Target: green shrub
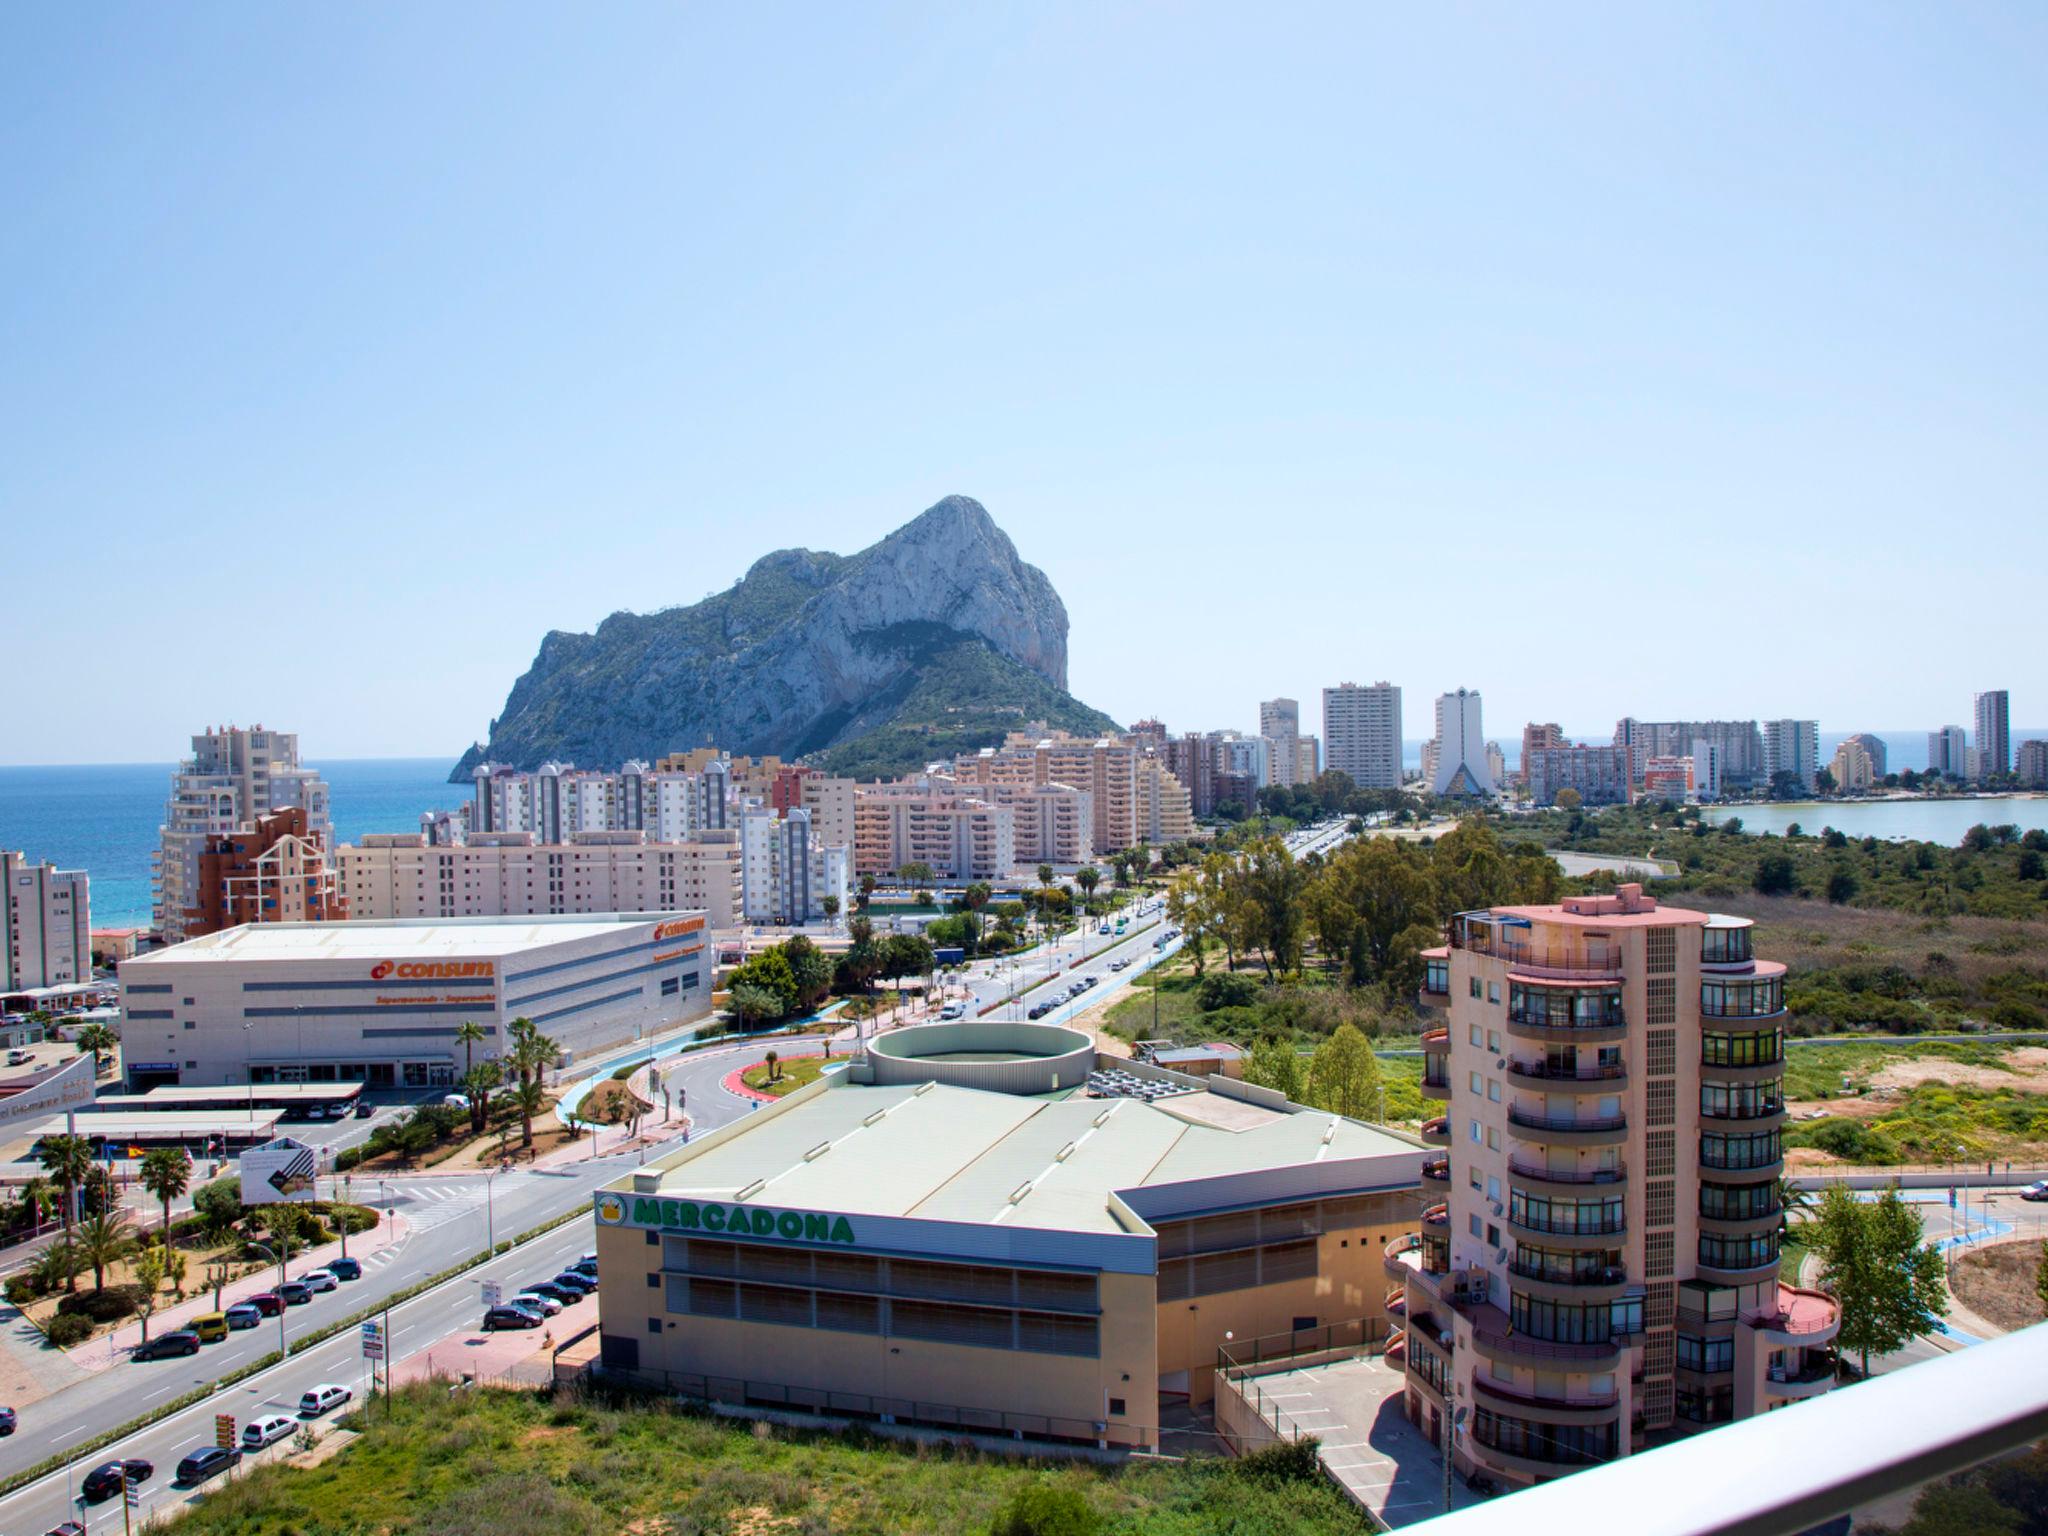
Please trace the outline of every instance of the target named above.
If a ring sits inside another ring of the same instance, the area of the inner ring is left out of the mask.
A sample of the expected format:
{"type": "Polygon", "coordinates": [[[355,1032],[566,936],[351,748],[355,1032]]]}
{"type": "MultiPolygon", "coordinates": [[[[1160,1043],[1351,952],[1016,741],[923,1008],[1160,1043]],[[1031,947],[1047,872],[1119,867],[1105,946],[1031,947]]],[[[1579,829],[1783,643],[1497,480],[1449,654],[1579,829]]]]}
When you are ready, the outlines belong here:
{"type": "Polygon", "coordinates": [[[4,1292],[5,1298],[8,1303],[17,1307],[24,1307],[42,1293],[30,1276],[24,1274],[10,1277],[5,1281],[4,1292]]]}
{"type": "Polygon", "coordinates": [[[69,1348],[84,1342],[93,1333],[93,1323],[88,1317],[72,1313],[59,1315],[53,1318],[45,1329],[45,1336],[51,1346],[59,1348],[69,1348]]]}
{"type": "Polygon", "coordinates": [[[1090,1536],[1100,1528],[1100,1518],[1085,1498],[1075,1490],[1042,1480],[1017,1489],[998,1511],[990,1526],[990,1536],[1090,1536]]]}
{"type": "Polygon", "coordinates": [[[75,1316],[91,1322],[109,1322],[131,1316],[144,1295],[143,1287],[133,1284],[111,1285],[101,1290],[82,1292],[66,1296],[59,1301],[57,1311],[60,1316],[75,1316]]]}
{"type": "Polygon", "coordinates": [[[1856,1120],[1844,1118],[1831,1118],[1788,1130],[1784,1137],[1786,1146],[1810,1146],[1852,1163],[1870,1165],[1890,1164],[1899,1161],[1899,1147],[1890,1137],[1856,1120]]]}
{"type": "Polygon", "coordinates": [[[1197,1006],[1205,1013],[1236,1007],[1249,1007],[1258,1002],[1260,987],[1254,978],[1213,971],[1203,977],[1197,989],[1197,1006]]]}

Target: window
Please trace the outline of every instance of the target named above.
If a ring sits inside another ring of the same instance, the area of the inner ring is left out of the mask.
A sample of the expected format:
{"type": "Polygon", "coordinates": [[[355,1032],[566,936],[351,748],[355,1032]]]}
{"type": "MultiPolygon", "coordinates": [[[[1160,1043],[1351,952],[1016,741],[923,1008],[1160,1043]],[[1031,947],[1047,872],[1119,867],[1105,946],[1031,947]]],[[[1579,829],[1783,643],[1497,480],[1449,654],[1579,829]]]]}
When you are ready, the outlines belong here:
{"type": "Polygon", "coordinates": [[[1111,1397],[1108,1401],[1108,1411],[1111,1417],[1120,1417],[1126,1415],[1126,1399],[1118,1397],[1111,1397]]]}
{"type": "Polygon", "coordinates": [[[1469,1073],[1469,1085],[1470,1091],[1475,1097],[1483,1095],[1484,1091],[1483,1080],[1478,1072],[1474,1071],[1469,1073]]]}
{"type": "Polygon", "coordinates": [[[1486,1134],[1486,1144],[1490,1150],[1497,1151],[1501,1150],[1500,1132],[1495,1128],[1488,1128],[1486,1134]]]}
{"type": "Polygon", "coordinates": [[[1501,1088],[1498,1080],[1488,1080],[1486,1085],[1487,1097],[1490,1102],[1499,1103],[1501,1099],[1501,1088]]]}
{"type": "Polygon", "coordinates": [[[1491,1052],[1498,1053],[1502,1050],[1501,1037],[1498,1031],[1489,1030],[1487,1034],[1486,1048],[1491,1052]]]}
{"type": "Polygon", "coordinates": [[[1481,1140],[1481,1125],[1476,1119],[1468,1123],[1469,1139],[1476,1144],[1481,1140]]]}
{"type": "Polygon", "coordinates": [[[662,978],[660,989],[661,996],[676,996],[680,990],[680,978],[676,977],[662,978]]]}
{"type": "Polygon", "coordinates": [[[658,1317],[650,1316],[647,1320],[647,1331],[651,1334],[659,1334],[662,1330],[662,1320],[658,1317]]]}
{"type": "Polygon", "coordinates": [[[1488,982],[1488,1001],[1493,1004],[1498,1005],[1501,1000],[1499,985],[1495,982],[1488,982]]]}
{"type": "Polygon", "coordinates": [[[1482,1028],[1476,1023],[1471,1023],[1469,1027],[1469,1043],[1476,1047],[1482,1045],[1482,1028]]]}
{"type": "Polygon", "coordinates": [[[1481,982],[1477,976],[1469,978],[1469,994],[1474,1000],[1482,997],[1481,982]]]}
{"type": "Polygon", "coordinates": [[[1487,1187],[1486,1192],[1490,1200],[1497,1201],[1501,1198],[1500,1183],[1498,1177],[1489,1176],[1486,1182],[1487,1187]]]}
{"type": "Polygon", "coordinates": [[[1480,1217],[1476,1213],[1468,1214],[1468,1234],[1476,1239],[1482,1236],[1482,1225],[1480,1217]]]}

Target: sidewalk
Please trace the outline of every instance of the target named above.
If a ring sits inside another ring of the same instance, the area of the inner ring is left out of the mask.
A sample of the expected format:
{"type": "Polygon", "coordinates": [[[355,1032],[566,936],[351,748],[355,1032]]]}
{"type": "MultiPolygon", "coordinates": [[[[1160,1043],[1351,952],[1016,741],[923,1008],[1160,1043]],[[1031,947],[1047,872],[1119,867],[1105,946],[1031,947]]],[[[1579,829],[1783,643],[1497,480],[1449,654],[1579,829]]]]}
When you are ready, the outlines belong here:
{"type": "Polygon", "coordinates": [[[483,1331],[479,1325],[458,1330],[393,1364],[391,1379],[394,1387],[438,1376],[455,1380],[467,1375],[479,1382],[508,1382],[520,1385],[536,1385],[552,1380],[552,1356],[554,1347],[598,1321],[598,1301],[594,1294],[566,1306],[540,1329],[483,1331]]]}
{"type": "MultiPolygon", "coordinates": [[[[217,1310],[210,1286],[172,1307],[160,1309],[148,1319],[151,1338],[187,1325],[193,1317],[226,1308],[249,1296],[273,1289],[279,1282],[275,1267],[269,1265],[224,1287],[217,1310]]],[[[99,1371],[125,1360],[142,1338],[142,1325],[133,1322],[64,1352],[73,1364],[87,1371],[99,1371]]],[[[364,1259],[404,1243],[411,1234],[411,1224],[394,1214],[381,1219],[377,1227],[352,1238],[349,1257],[364,1259]]],[[[323,1266],[328,1260],[341,1256],[340,1241],[294,1254],[287,1279],[323,1266]]],[[[335,1295],[346,1298],[349,1282],[344,1282],[335,1295]]]]}

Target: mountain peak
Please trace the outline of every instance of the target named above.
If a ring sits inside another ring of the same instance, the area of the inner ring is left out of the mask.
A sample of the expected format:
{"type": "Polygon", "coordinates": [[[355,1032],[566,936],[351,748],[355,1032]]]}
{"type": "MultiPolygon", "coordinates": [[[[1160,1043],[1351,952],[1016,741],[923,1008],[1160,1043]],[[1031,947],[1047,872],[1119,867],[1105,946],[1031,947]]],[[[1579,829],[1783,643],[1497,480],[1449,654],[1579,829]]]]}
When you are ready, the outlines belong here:
{"type": "Polygon", "coordinates": [[[824,752],[874,772],[904,771],[949,752],[990,744],[1023,720],[1043,718],[1089,732],[1113,723],[1065,695],[1067,611],[1045,574],[1022,560],[1009,538],[977,499],[952,494],[853,557],[795,548],[766,553],[735,586],[691,606],[644,615],[614,614],[593,634],[549,633],[529,671],[516,682],[487,742],[467,754],[452,776],[459,782],[479,760],[530,768],[550,759],[600,767],[714,741],[738,753],[790,756],[824,752]]]}

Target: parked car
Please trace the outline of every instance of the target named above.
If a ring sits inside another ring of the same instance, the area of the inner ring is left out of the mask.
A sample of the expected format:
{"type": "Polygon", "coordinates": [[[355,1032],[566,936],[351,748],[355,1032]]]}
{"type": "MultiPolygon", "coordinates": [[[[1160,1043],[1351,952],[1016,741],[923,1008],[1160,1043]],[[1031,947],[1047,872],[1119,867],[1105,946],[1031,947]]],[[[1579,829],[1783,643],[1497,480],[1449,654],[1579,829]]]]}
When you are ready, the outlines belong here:
{"type": "Polygon", "coordinates": [[[466,1111],[471,1108],[471,1102],[468,1096],[460,1093],[451,1093],[444,1096],[441,1102],[444,1107],[457,1110],[466,1111]]]}
{"type": "Polygon", "coordinates": [[[940,1011],[938,1018],[943,1021],[957,1020],[964,1016],[966,1009],[965,1004],[955,1000],[946,1004],[940,1011]]]}
{"type": "Polygon", "coordinates": [[[303,1394],[298,1408],[302,1417],[318,1417],[351,1400],[353,1394],[349,1388],[330,1383],[316,1386],[303,1394]]]}
{"type": "Polygon", "coordinates": [[[239,1449],[205,1446],[182,1458],[177,1467],[174,1482],[189,1487],[206,1481],[230,1468],[243,1458],[239,1449]]]}
{"type": "Polygon", "coordinates": [[[229,1328],[226,1316],[218,1311],[196,1315],[188,1325],[191,1331],[198,1335],[203,1343],[213,1343],[223,1341],[228,1337],[229,1328]]]}
{"type": "Polygon", "coordinates": [[[292,1281],[281,1285],[276,1293],[286,1306],[298,1306],[310,1303],[315,1293],[313,1289],[302,1281],[292,1281]]]}
{"type": "Polygon", "coordinates": [[[143,1483],[154,1475],[154,1464],[145,1459],[134,1458],[106,1463],[87,1473],[81,1484],[82,1493],[87,1502],[97,1503],[122,1493],[126,1485],[143,1483]]]}
{"type": "Polygon", "coordinates": [[[340,1281],[351,1281],[361,1278],[362,1268],[360,1261],[350,1257],[340,1257],[329,1262],[325,1269],[340,1281]]]}
{"type": "Polygon", "coordinates": [[[571,1267],[580,1270],[587,1270],[595,1274],[598,1264],[598,1255],[594,1252],[581,1255],[571,1267]]]}
{"type": "Polygon", "coordinates": [[[240,1442],[242,1450],[248,1451],[261,1449],[293,1432],[297,1426],[295,1420],[282,1414],[271,1414],[249,1422],[243,1429],[240,1442]]]}
{"type": "Polygon", "coordinates": [[[2040,1180],[2033,1183],[2021,1190],[2020,1197],[2023,1201],[2034,1202],[2048,1202],[2048,1180],[2040,1180]]]}
{"type": "Polygon", "coordinates": [[[45,1536],[87,1536],[87,1528],[83,1523],[73,1520],[67,1520],[60,1523],[49,1531],[45,1536]]]}
{"type": "Polygon", "coordinates": [[[330,1270],[323,1268],[311,1271],[303,1275],[299,1282],[315,1293],[322,1293],[338,1289],[339,1283],[337,1278],[330,1270]]]}
{"type": "Polygon", "coordinates": [[[138,1345],[130,1357],[136,1361],[148,1361],[194,1355],[200,1351],[201,1341],[197,1334],[188,1330],[173,1330],[138,1345]]]}
{"type": "Polygon", "coordinates": [[[561,1312],[564,1303],[554,1297],[531,1291],[524,1291],[511,1298],[511,1304],[526,1307],[530,1310],[538,1310],[545,1317],[551,1317],[561,1312]]]}
{"type": "Polygon", "coordinates": [[[582,1292],[571,1287],[549,1280],[525,1287],[524,1291],[538,1297],[554,1301],[559,1305],[571,1305],[582,1298],[582,1292]]]}
{"type": "Polygon", "coordinates": [[[1131,962],[1128,958],[1121,958],[1111,962],[1110,968],[1112,971],[1119,972],[1128,967],[1131,962]]]}
{"type": "Polygon", "coordinates": [[[284,1302],[276,1292],[267,1291],[251,1295],[238,1305],[253,1307],[262,1317],[274,1317],[284,1309],[284,1302]]]}
{"type": "Polygon", "coordinates": [[[572,1268],[559,1273],[553,1280],[556,1285],[569,1287],[580,1295],[588,1294],[597,1290],[598,1282],[592,1277],[572,1268]]]}
{"type": "Polygon", "coordinates": [[[505,1329],[529,1329],[542,1326],[543,1319],[538,1313],[513,1305],[501,1305],[489,1309],[484,1315],[482,1327],[485,1332],[505,1329]]]}
{"type": "Polygon", "coordinates": [[[18,1420],[16,1410],[11,1407],[0,1407],[0,1436],[12,1435],[17,1428],[18,1420]]]}
{"type": "Polygon", "coordinates": [[[366,1101],[359,1101],[355,1102],[354,1111],[355,1116],[359,1118],[369,1118],[374,1116],[376,1112],[376,1106],[366,1101]]]}

